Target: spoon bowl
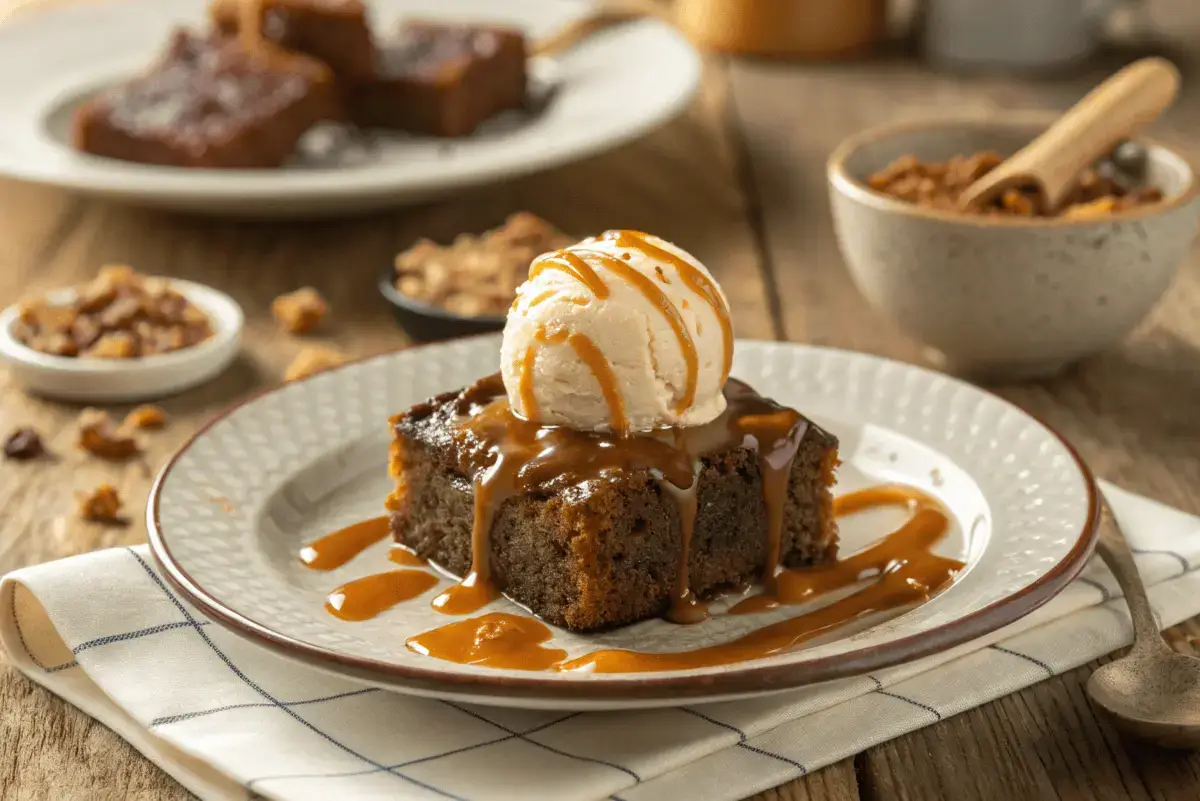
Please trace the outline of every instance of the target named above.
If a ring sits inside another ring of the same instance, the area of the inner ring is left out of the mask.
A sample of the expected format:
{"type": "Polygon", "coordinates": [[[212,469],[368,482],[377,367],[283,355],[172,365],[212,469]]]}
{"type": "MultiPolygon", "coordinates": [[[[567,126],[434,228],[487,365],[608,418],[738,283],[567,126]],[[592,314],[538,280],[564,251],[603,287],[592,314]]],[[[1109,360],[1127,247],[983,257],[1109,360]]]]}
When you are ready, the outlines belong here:
{"type": "Polygon", "coordinates": [[[1172,652],[1164,646],[1143,651],[1137,649],[1126,657],[1107,664],[1094,671],[1086,686],[1091,698],[1113,721],[1118,727],[1135,737],[1167,747],[1192,749],[1200,747],[1200,659],[1172,652]]]}
{"type": "Polygon", "coordinates": [[[1200,747],[1200,659],[1173,652],[1164,641],[1131,550],[1110,511],[1105,509],[1106,524],[1102,526],[1096,550],[1118,582],[1129,608],[1134,634],[1134,645],[1129,654],[1095,670],[1088,681],[1087,690],[1092,701],[1107,714],[1118,728],[1135,737],[1166,747],[1191,749],[1200,747]]]}

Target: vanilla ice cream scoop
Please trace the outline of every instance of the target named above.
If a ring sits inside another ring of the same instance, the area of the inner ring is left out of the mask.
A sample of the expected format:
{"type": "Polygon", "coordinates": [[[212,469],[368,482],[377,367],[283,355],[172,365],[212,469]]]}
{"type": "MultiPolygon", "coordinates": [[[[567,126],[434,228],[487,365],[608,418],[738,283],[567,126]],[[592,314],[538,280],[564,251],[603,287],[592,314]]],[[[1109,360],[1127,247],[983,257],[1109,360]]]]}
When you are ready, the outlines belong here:
{"type": "Polygon", "coordinates": [[[700,425],[715,419],[725,408],[723,389],[732,361],[733,340],[726,297],[705,267],[685,251],[657,237],[630,231],[612,231],[535,260],[506,321],[501,356],[503,378],[512,410],[525,419],[584,430],[626,433],[657,428],[700,425]]]}

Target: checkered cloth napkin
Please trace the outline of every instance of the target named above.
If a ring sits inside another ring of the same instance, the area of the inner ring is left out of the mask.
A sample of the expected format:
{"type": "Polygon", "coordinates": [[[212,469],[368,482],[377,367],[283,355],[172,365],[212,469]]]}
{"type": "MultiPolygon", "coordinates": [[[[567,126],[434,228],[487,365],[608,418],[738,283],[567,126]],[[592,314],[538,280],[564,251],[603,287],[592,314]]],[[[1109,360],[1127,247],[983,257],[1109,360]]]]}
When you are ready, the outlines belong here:
{"type": "MultiPolygon", "coordinates": [[[[245,799],[247,794],[279,799],[622,799],[634,801],[742,799],[888,740],[1075,667],[1129,642],[1132,633],[1114,581],[1098,561],[1052,602],[1004,631],[929,659],[824,686],[753,700],[635,712],[579,713],[498,709],[409,697],[340,680],[276,657],[230,635],[169,591],[142,547],[103,551],[13,572],[0,583],[0,639],[18,670],[109,726],[200,797],[207,799],[245,799]]],[[[1164,626],[1200,614],[1200,519],[1107,485],[1103,489],[1132,546],[1164,626]]]]}

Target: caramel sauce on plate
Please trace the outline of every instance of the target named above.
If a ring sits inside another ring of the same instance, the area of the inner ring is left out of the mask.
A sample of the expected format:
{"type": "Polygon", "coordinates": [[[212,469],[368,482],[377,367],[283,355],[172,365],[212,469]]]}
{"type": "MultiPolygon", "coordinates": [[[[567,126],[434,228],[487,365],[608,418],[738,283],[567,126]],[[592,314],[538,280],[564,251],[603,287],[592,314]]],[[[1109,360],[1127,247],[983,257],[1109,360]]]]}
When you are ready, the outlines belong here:
{"type": "MultiPolygon", "coordinates": [[[[945,535],[950,522],[938,501],[916,490],[897,486],[886,486],[856,492],[838,499],[835,509],[841,515],[881,506],[904,505],[914,513],[899,529],[861,552],[830,566],[782,571],[777,578],[777,595],[763,594],[739,603],[731,612],[738,613],[741,606],[766,598],[772,605],[800,603],[873,577],[873,584],[819,609],[759,628],[732,641],[694,650],[669,652],[643,652],[618,649],[599,650],[567,661],[565,653],[543,647],[554,635],[548,626],[530,618],[495,613],[454,623],[409,638],[406,645],[415,652],[461,664],[488,664],[516,669],[616,673],[679,670],[713,667],[785,653],[814,638],[872,614],[896,611],[926,601],[950,583],[964,563],[935,555],[929,550],[945,535]],[[503,662],[491,660],[498,654],[503,662]]],[[[762,611],[772,606],[754,602],[750,611],[762,611]]]]}
{"type": "Polygon", "coordinates": [[[323,571],[333,570],[344,565],[367,548],[389,536],[390,532],[388,518],[384,516],[359,522],[325,536],[303,547],[299,555],[300,561],[311,569],[323,571]]]}
{"type": "MultiPolygon", "coordinates": [[[[929,599],[952,582],[964,563],[931,553],[950,527],[947,513],[936,499],[914,488],[885,484],[835,498],[834,513],[840,517],[886,506],[906,507],[912,514],[898,529],[868,547],[832,565],[779,571],[764,582],[764,591],[733,605],[728,614],[752,614],[787,604],[803,604],[822,595],[872,579],[871,585],[819,609],[764,626],[732,641],[690,651],[642,652],[619,649],[600,650],[568,660],[564,650],[544,647],[554,636],[551,628],[532,617],[496,612],[455,622],[408,638],[406,645],[417,653],[452,662],[512,669],[620,673],[704,668],[766,657],[792,650],[807,641],[872,614],[898,611],[929,599]]],[[[438,576],[425,570],[393,570],[356,579],[330,593],[326,610],[345,621],[367,620],[404,601],[416,598],[438,583],[438,576]]],[[[695,474],[687,488],[664,482],[680,507],[681,534],[685,545],[668,620],[694,624],[707,618],[707,605],[695,598],[687,584],[687,545],[693,531],[696,509],[695,474]]],[[[500,595],[480,570],[486,558],[462,581],[435,598],[433,607],[450,615],[472,614],[500,595]]],[[[492,475],[510,488],[543,478],[561,467],[561,451],[549,454],[518,438],[529,450],[492,475]]],[[[781,441],[794,439],[794,430],[784,431],[785,415],[746,415],[737,423],[724,422],[734,431],[745,425],[770,445],[764,460],[770,470],[791,462],[781,441]]],[[[381,530],[378,518],[333,533],[304,548],[348,559],[363,548],[364,533],[381,530]]],[[[533,428],[544,433],[567,430],[541,428],[513,416],[492,400],[471,419],[487,415],[528,435],[533,428]]],[[[614,455],[611,448],[599,447],[586,462],[597,473],[638,463],[633,454],[614,455]]],[[[681,443],[649,438],[660,446],[643,443],[635,453],[642,459],[684,454],[681,443]]],[[[388,557],[401,566],[426,564],[417,555],[395,546],[388,557]]],[[[681,483],[689,468],[685,462],[667,463],[681,483]]],[[[780,527],[782,518],[768,513],[769,527],[780,527]]],[[[512,455],[500,453],[492,467],[503,464],[512,455]]],[[[487,397],[477,384],[475,397],[471,405],[487,397]]],[[[489,544],[485,538],[475,553],[487,553],[489,544]]],[[[682,429],[674,432],[676,440],[685,439],[682,429]]],[[[770,403],[746,388],[760,403],[770,403]]],[[[476,502],[489,495],[477,491],[476,502]]]]}
{"type": "Polygon", "coordinates": [[[326,610],[342,620],[359,621],[370,619],[401,602],[417,597],[436,585],[439,580],[435,574],[424,570],[393,570],[356,579],[336,589],[328,596],[325,606],[326,610]]]}
{"type": "Polygon", "coordinates": [[[447,625],[410,638],[406,644],[414,652],[458,663],[521,670],[548,670],[563,662],[567,653],[559,649],[545,648],[541,645],[551,640],[554,633],[545,625],[534,618],[504,613],[492,613],[447,625]]]}
{"type": "Polygon", "coordinates": [[[415,567],[424,566],[428,563],[418,555],[399,545],[394,545],[389,552],[389,560],[398,565],[415,567]]]}

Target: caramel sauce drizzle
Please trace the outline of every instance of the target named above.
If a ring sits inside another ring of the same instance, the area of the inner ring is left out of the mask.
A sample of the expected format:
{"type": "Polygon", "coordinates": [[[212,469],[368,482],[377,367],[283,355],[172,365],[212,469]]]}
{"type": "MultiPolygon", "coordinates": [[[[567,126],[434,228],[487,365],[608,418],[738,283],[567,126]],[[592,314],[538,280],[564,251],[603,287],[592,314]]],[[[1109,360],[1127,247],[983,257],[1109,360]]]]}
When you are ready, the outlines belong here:
{"type": "MultiPolygon", "coordinates": [[[[677,624],[688,625],[702,622],[708,618],[708,605],[696,597],[690,586],[690,555],[698,507],[698,480],[694,480],[692,486],[686,489],[678,489],[664,481],[663,486],[669,489],[675,497],[680,518],[681,554],[677,575],[668,610],[665,616],[669,621],[677,624]]],[[[695,471],[698,479],[699,469],[695,471]]]]}
{"type": "MultiPolygon", "coordinates": [[[[631,285],[665,316],[680,346],[686,369],[686,382],[684,390],[675,401],[675,412],[680,415],[693,405],[697,391],[698,369],[698,356],[695,343],[679,311],[669,297],[651,280],[622,260],[607,254],[577,245],[539,257],[531,266],[529,274],[530,280],[547,269],[555,269],[566,273],[589,288],[598,299],[608,298],[609,288],[590,263],[589,258],[631,285]]],[[[623,410],[619,415],[617,409],[623,407],[623,400],[609,361],[592,341],[581,334],[571,334],[569,341],[600,383],[610,410],[610,423],[615,432],[625,429],[623,410]]],[[[536,357],[531,346],[524,355],[521,367],[519,393],[524,414],[529,420],[537,420],[536,399],[533,386],[533,367],[536,357]]],[[[541,292],[530,304],[530,309],[546,294],[541,292]]],[[[538,335],[540,341],[559,341],[545,339],[541,329],[538,335]]],[[[722,378],[723,385],[727,372],[722,378]]]]}
{"type": "Polygon", "coordinates": [[[374,617],[399,603],[419,596],[437,584],[439,580],[435,574],[425,570],[393,570],[356,579],[334,590],[327,598],[325,605],[327,611],[340,619],[348,621],[363,621],[374,617]]]}
{"type": "Polygon", "coordinates": [[[266,4],[266,0],[240,0],[238,7],[239,20],[238,27],[239,40],[244,50],[251,53],[258,51],[265,41],[262,35],[262,17],[266,4]]]}
{"type": "Polygon", "coordinates": [[[730,614],[751,614],[769,610],[781,604],[798,604],[832,591],[852,586],[860,581],[886,573],[891,567],[911,558],[925,554],[942,539],[949,525],[949,518],[941,503],[931,496],[909,487],[898,485],[883,485],[846,494],[834,499],[834,512],[837,517],[844,517],[864,510],[892,506],[905,507],[910,513],[910,518],[892,534],[863,550],[834,564],[798,570],[784,570],[778,575],[774,591],[748,597],[730,609],[730,614]]]}
{"type": "MultiPolygon", "coordinates": [[[[490,579],[490,533],[496,515],[508,498],[557,481],[578,484],[616,472],[644,469],[657,471],[660,483],[678,503],[682,538],[682,564],[672,593],[670,619],[696,623],[706,616],[705,607],[691,595],[687,573],[701,457],[740,445],[757,449],[768,519],[766,567],[772,578],[777,567],[783,506],[792,462],[809,424],[799,414],[762,397],[741,382],[731,381],[725,386],[726,409],[718,418],[706,425],[621,436],[619,432],[584,432],[562,427],[543,426],[513,414],[499,375],[492,375],[464,391],[458,398],[460,448],[464,453],[463,473],[474,476],[474,510],[471,570],[462,583],[447,590],[434,601],[434,609],[451,614],[469,614],[499,596],[490,579]]],[[[539,333],[538,339],[553,341],[574,336],[562,331],[539,333]]]]}
{"type": "Polygon", "coordinates": [[[399,545],[394,545],[389,552],[389,560],[394,563],[403,566],[418,567],[428,565],[427,561],[415,553],[399,545]]]}
{"type": "MultiPolygon", "coordinates": [[[[648,302],[662,313],[675,335],[685,362],[686,380],[684,391],[675,401],[675,412],[680,415],[693,405],[697,391],[698,371],[698,355],[695,343],[679,311],[666,293],[650,279],[624,261],[605,253],[589,250],[576,246],[576,251],[595,259],[612,272],[634,287],[648,302]]],[[[722,385],[726,379],[722,376],[722,385]]]]}
{"type": "Polygon", "coordinates": [[[562,662],[566,656],[566,651],[540,647],[554,636],[548,627],[533,618],[504,613],[491,613],[479,617],[458,622],[411,637],[405,643],[414,652],[458,663],[519,670],[547,670],[562,662]]]}
{"type": "Polygon", "coordinates": [[[521,361],[518,384],[518,394],[520,398],[524,417],[529,420],[537,420],[539,416],[534,383],[534,371],[536,363],[537,351],[536,344],[531,343],[526,349],[521,361]]]}
{"type": "Polygon", "coordinates": [[[388,537],[390,533],[388,517],[384,516],[359,522],[327,535],[303,547],[299,555],[300,561],[312,570],[329,571],[344,565],[367,548],[388,537]]]}
{"type": "Polygon", "coordinates": [[[647,653],[618,649],[599,650],[567,661],[564,652],[542,647],[553,636],[550,628],[535,620],[509,615],[489,615],[462,621],[411,637],[406,644],[417,653],[464,664],[481,664],[518,669],[615,673],[680,670],[712,667],[785,653],[814,638],[869,615],[896,611],[927,600],[949,584],[963,567],[963,562],[934,555],[930,550],[945,534],[950,523],[939,502],[915,489],[888,486],[845,495],[834,508],[841,515],[885,505],[903,505],[913,510],[913,516],[899,529],[863,551],[835,565],[813,569],[783,571],[778,582],[779,599],[787,603],[799,603],[874,576],[877,580],[866,588],[815,611],[765,626],[729,642],[689,651],[647,653]]]}
{"type": "Polygon", "coordinates": [[[587,262],[570,249],[563,249],[540,257],[533,262],[528,273],[528,278],[532,279],[547,269],[554,269],[564,272],[587,287],[597,299],[606,299],[609,295],[609,289],[607,285],[587,262]]]}
{"type": "Polygon", "coordinates": [[[724,353],[721,383],[727,380],[731,369],[733,353],[733,331],[729,311],[724,299],[714,282],[688,261],[649,241],[648,234],[630,230],[617,230],[604,233],[600,238],[612,241],[618,246],[638,250],[651,258],[671,264],[685,285],[697,294],[710,306],[721,325],[724,353]]]}

